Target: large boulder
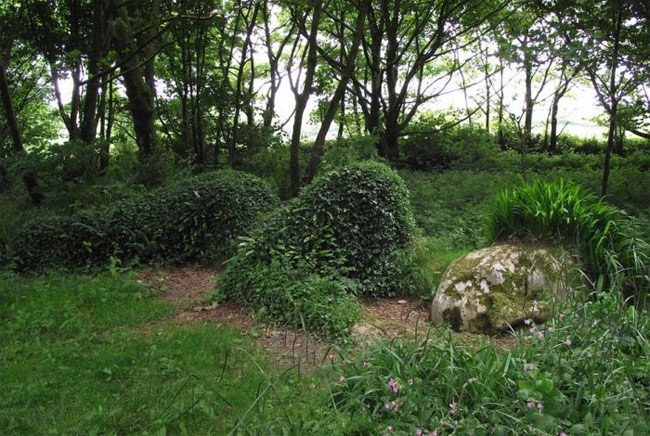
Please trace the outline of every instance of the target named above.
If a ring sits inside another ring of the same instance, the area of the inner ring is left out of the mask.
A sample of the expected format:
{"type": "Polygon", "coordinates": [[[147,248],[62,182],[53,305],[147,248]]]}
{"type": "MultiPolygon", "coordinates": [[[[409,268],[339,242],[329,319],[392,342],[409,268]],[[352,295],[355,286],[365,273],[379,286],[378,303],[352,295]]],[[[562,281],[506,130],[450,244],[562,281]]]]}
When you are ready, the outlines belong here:
{"type": "Polygon", "coordinates": [[[432,305],[431,319],[434,324],[450,323],[453,329],[479,333],[493,333],[523,324],[524,319],[529,318],[541,323],[551,316],[556,301],[565,300],[577,282],[578,274],[575,262],[570,254],[562,248],[511,242],[493,246],[470,253],[452,263],[444,275],[435,295],[432,305]]]}

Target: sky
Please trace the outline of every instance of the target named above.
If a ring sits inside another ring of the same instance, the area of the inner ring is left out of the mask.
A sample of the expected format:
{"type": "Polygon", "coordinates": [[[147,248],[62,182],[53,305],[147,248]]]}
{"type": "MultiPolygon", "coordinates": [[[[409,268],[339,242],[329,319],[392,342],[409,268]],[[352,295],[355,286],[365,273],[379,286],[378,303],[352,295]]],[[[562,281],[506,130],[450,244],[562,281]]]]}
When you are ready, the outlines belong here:
{"type": "MultiPolygon", "coordinates": [[[[560,101],[558,130],[577,136],[602,138],[607,131],[605,127],[599,126],[593,121],[595,117],[602,113],[602,109],[598,106],[595,93],[591,87],[583,83],[579,83],[560,101]]],[[[504,73],[506,85],[504,102],[516,113],[523,113],[523,95],[524,89],[521,74],[513,70],[508,70],[504,73]]],[[[465,109],[463,92],[458,89],[461,85],[457,83],[455,87],[451,84],[447,89],[446,93],[433,101],[422,106],[422,110],[432,110],[465,109]]],[[[277,120],[283,124],[292,114],[295,104],[294,96],[289,86],[289,82],[285,77],[278,91],[276,102],[277,120]]],[[[550,97],[535,106],[533,121],[533,131],[542,134],[550,106],[550,97]]],[[[305,117],[305,121],[303,125],[303,135],[305,139],[313,139],[318,131],[318,126],[310,122],[309,117],[305,117]]],[[[60,86],[64,102],[70,102],[72,87],[72,83],[69,79],[60,81],[60,86]]],[[[478,101],[483,98],[484,88],[478,85],[469,91],[470,102],[474,98],[478,101]]],[[[313,95],[308,104],[307,113],[311,113],[316,108],[317,98],[313,95]]],[[[480,111],[475,114],[475,122],[484,123],[484,117],[480,111]]],[[[292,122],[287,122],[284,128],[286,135],[291,134],[292,122]]],[[[551,85],[539,98],[543,100],[552,91],[551,85]]],[[[339,129],[334,123],[330,131],[331,136],[339,129]]],[[[496,111],[493,110],[493,116],[496,117],[496,111]]],[[[495,99],[492,105],[496,105],[495,99]]]]}

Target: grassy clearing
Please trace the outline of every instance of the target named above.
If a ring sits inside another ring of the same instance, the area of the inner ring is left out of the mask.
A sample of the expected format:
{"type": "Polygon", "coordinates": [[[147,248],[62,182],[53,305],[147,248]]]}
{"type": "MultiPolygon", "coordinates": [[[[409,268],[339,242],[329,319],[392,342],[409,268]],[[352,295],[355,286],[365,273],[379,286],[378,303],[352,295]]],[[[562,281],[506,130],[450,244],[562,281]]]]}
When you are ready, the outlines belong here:
{"type": "MultiPolygon", "coordinates": [[[[213,324],[162,325],[153,332],[145,328],[148,323],[165,318],[172,310],[129,276],[104,274],[95,278],[53,275],[27,280],[8,275],[0,278],[0,320],[5,327],[0,334],[0,384],[4,387],[0,400],[0,428],[8,434],[129,434],[227,434],[269,385],[278,384],[290,388],[281,395],[300,395],[305,390],[291,387],[301,383],[294,370],[283,374],[280,369],[271,367],[266,357],[249,344],[237,330],[213,324]]],[[[260,397],[266,403],[271,396],[267,393],[260,397]]]]}

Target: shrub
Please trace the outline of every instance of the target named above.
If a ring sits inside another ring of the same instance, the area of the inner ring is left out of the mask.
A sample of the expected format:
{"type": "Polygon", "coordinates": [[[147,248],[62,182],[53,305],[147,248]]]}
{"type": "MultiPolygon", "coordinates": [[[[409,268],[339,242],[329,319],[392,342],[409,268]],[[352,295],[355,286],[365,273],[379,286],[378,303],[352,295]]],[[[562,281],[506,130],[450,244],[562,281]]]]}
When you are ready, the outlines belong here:
{"type": "MultiPolygon", "coordinates": [[[[492,136],[484,130],[471,127],[463,126],[434,131],[430,133],[413,135],[406,137],[401,144],[404,150],[407,162],[414,169],[426,169],[443,170],[451,168],[462,169],[479,169],[492,165],[491,157],[500,151],[492,136]]],[[[413,130],[435,130],[435,126],[425,124],[413,130]]]]}
{"type": "Polygon", "coordinates": [[[593,279],[601,278],[613,282],[621,279],[626,282],[626,290],[648,286],[648,244],[638,238],[633,221],[622,211],[606,203],[572,183],[559,180],[552,182],[537,181],[512,189],[506,189],[496,196],[489,223],[489,232],[493,239],[503,239],[511,237],[531,237],[547,239],[555,239],[575,246],[582,256],[587,271],[593,279]]]}
{"type": "Polygon", "coordinates": [[[233,171],[223,171],[201,175],[183,180],[140,197],[120,201],[106,208],[86,210],[69,217],[53,216],[37,219],[23,227],[10,242],[16,268],[20,271],[42,270],[51,267],[80,268],[105,264],[112,257],[127,263],[137,259],[142,262],[163,261],[183,261],[193,259],[215,259],[229,254],[237,237],[243,235],[252,227],[259,213],[268,210],[274,201],[267,187],[253,176],[233,171]]]}
{"type": "MultiPolygon", "coordinates": [[[[284,280],[294,283],[306,280],[313,285],[313,276],[334,278],[334,282],[342,281],[349,292],[370,295],[393,295],[399,292],[400,263],[395,253],[409,242],[414,226],[408,200],[408,191],[399,176],[387,167],[377,163],[358,163],[329,173],[317,179],[302,191],[298,197],[275,214],[250,238],[245,239],[220,279],[220,291],[230,298],[242,300],[255,309],[264,307],[268,315],[296,327],[301,327],[302,320],[291,314],[282,315],[269,307],[283,307],[283,294],[277,291],[277,279],[255,278],[268,272],[268,265],[282,265],[286,275],[294,277],[284,280]]],[[[308,329],[317,330],[324,321],[310,317],[308,329]]],[[[317,287],[339,296],[340,286],[322,286],[317,287]]],[[[318,317],[330,316],[334,307],[330,305],[329,311],[318,311],[318,317]]],[[[306,298],[305,294],[288,291],[292,294],[306,298]]],[[[302,307],[303,303],[291,303],[302,307]]]]}
{"type": "Polygon", "coordinates": [[[240,273],[231,274],[222,282],[222,286],[238,286],[242,292],[237,297],[259,318],[272,324],[302,329],[320,335],[335,338],[349,335],[351,329],[361,311],[361,307],[353,295],[352,283],[335,276],[324,276],[308,273],[304,265],[287,265],[279,261],[274,260],[269,263],[246,264],[236,257],[234,263],[229,266],[230,270],[240,273]],[[239,281],[236,285],[228,280],[239,281]]]}

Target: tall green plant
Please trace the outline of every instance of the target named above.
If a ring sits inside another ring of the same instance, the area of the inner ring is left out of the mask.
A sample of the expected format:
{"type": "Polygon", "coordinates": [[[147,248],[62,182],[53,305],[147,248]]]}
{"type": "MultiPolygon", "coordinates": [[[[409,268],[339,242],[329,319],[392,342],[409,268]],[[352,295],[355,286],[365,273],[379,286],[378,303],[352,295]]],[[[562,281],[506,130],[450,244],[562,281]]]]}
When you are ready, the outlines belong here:
{"type": "Polygon", "coordinates": [[[623,212],[570,182],[559,179],[552,182],[546,182],[539,180],[511,189],[505,189],[496,196],[489,220],[488,230],[493,240],[502,240],[514,237],[525,238],[552,239],[576,247],[581,256],[589,276],[594,280],[599,280],[601,285],[619,283],[628,292],[648,288],[650,280],[648,276],[648,260],[650,248],[646,242],[640,239],[633,219],[623,212]]]}

